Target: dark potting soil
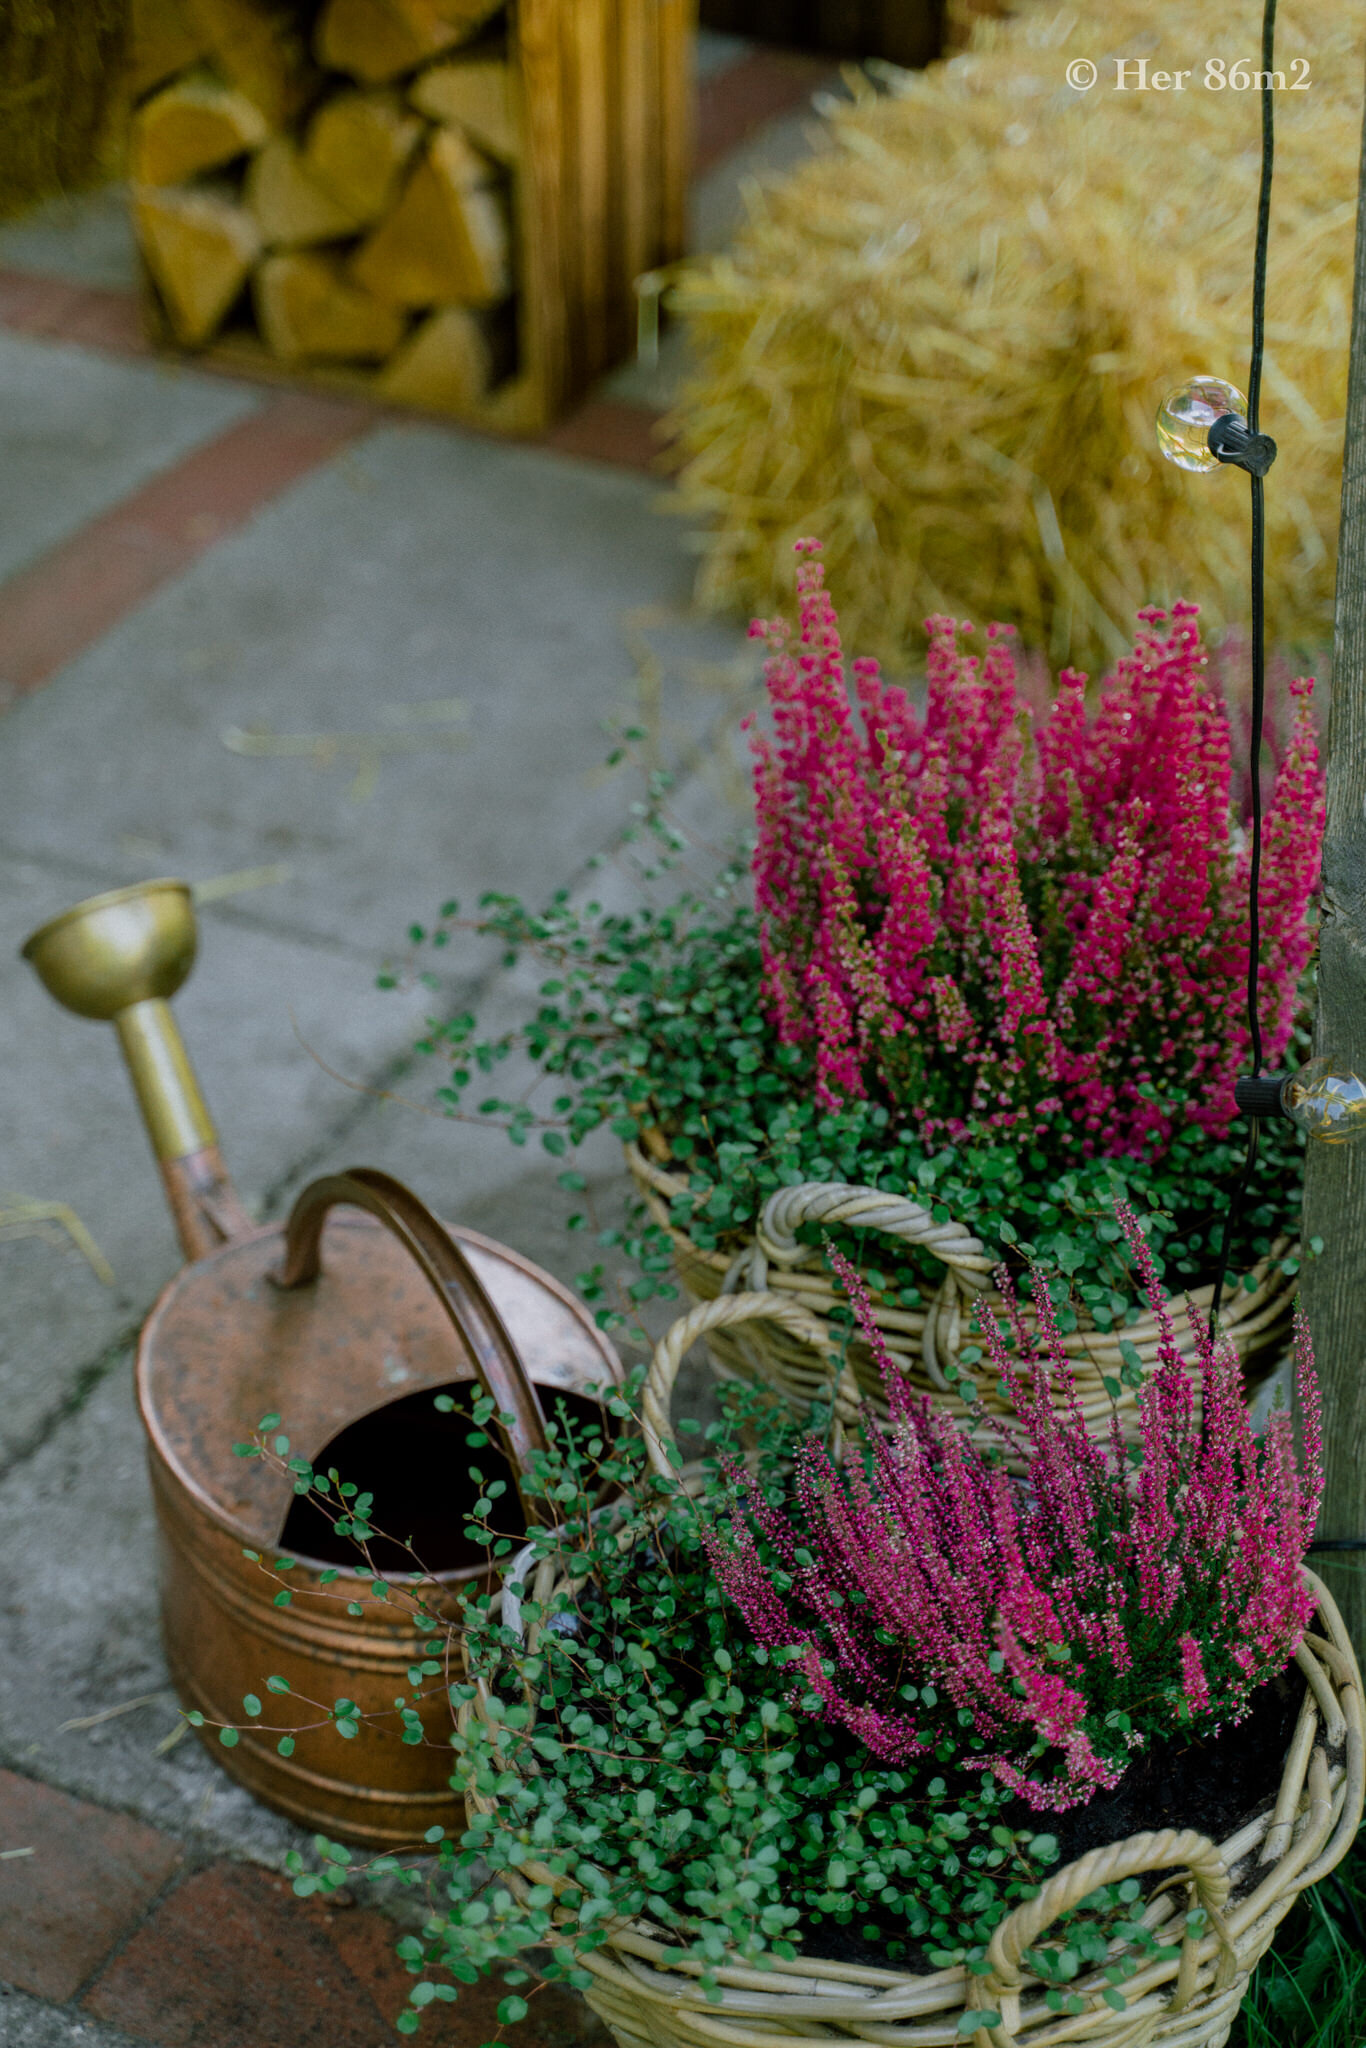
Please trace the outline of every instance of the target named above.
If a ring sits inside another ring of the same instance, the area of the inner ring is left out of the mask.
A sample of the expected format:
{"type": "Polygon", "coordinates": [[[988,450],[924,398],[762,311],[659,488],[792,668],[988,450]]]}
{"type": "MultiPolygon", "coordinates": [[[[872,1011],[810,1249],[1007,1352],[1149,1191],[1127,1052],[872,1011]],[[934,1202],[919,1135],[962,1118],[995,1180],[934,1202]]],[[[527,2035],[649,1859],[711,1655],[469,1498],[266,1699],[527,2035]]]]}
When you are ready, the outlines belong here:
{"type": "MultiPolygon", "coordinates": [[[[1115,1790],[1098,1794],[1086,1805],[1059,1816],[1049,1830],[1058,1836],[1064,1865],[1094,1848],[1133,1834],[1175,1827],[1194,1827],[1217,1843],[1228,1838],[1275,1800],[1282,1762],[1291,1740],[1305,1685],[1294,1665],[1259,1689],[1247,1718],[1217,1734],[1178,1745],[1161,1743],[1134,1761],[1115,1790]]],[[[1023,1823],[1012,1817],[1005,1824],[1018,1827],[1023,1823]]]]}
{"type": "MultiPolygon", "coordinates": [[[[1180,1743],[1157,1744],[1131,1761],[1118,1787],[1062,1814],[1038,1813],[1017,1799],[995,1810],[994,1821],[1015,1831],[1054,1835],[1060,1854],[1050,1870],[1061,1870],[1092,1849],[1139,1834],[1173,1827],[1194,1828],[1218,1844],[1272,1806],[1304,1693],[1304,1682],[1293,1664],[1255,1692],[1250,1710],[1241,1721],[1214,1734],[1180,1743]]],[[[806,1922],[794,1931],[804,1957],[911,1974],[929,1974],[937,1968],[920,1945],[908,1939],[904,1923],[868,1911],[844,1926],[828,1919],[806,1922]]],[[[978,1773],[945,1771],[951,1792],[971,1793],[980,1787],[978,1773]]],[[[867,1755],[852,1737],[843,1745],[852,1763],[867,1755]]],[[[580,1606],[599,1605],[595,1587],[580,1592],[580,1606]]],[[[577,1636],[581,1624],[566,1615],[562,1632],[577,1636]]],[[[1145,1891],[1158,1885],[1163,1874],[1155,1871],[1142,1881],[1145,1891]]],[[[658,1555],[650,1545],[642,1554],[654,1563],[658,1555]]]]}
{"type": "MultiPolygon", "coordinates": [[[[1183,1745],[1160,1744],[1133,1760],[1118,1787],[1062,1814],[1039,1814],[1017,1800],[997,1812],[1001,1826],[1055,1835],[1060,1848],[1056,1871],[1097,1847],[1140,1833],[1192,1826],[1217,1843],[1230,1837],[1274,1802],[1282,1761],[1291,1741],[1304,1687],[1294,1665],[1258,1690],[1249,1713],[1240,1723],[1183,1745]]],[[[812,1958],[919,1973],[936,1968],[916,1944],[909,1943],[894,1921],[885,1922],[885,1940],[869,1938],[863,1929],[880,1926],[877,1915],[866,1914],[844,1927],[827,1920],[804,1928],[800,1952],[812,1958]],[[895,1941],[900,1949],[894,1959],[888,1956],[885,1943],[895,1941]]],[[[962,1773],[963,1789],[971,1789],[975,1774],[962,1773]]]]}

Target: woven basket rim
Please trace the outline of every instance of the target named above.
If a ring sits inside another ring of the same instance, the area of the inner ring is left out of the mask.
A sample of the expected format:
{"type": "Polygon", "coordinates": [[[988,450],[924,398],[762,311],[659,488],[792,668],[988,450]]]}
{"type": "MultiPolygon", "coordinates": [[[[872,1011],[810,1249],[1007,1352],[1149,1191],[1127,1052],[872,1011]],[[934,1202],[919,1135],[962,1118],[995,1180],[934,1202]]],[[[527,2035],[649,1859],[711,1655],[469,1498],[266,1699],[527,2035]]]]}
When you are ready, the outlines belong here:
{"type": "MultiPolygon", "coordinates": [[[[1326,1639],[1308,1632],[1295,1661],[1306,1681],[1298,1725],[1263,1809],[1220,1844],[1185,1828],[1135,1835],[1091,1851],[1054,1873],[1042,1891],[1078,1899],[1109,1880],[1106,1870],[1180,1868],[1198,1845],[1228,1873],[1239,1873],[1256,1850],[1262,1851],[1252,1888],[1211,1918],[1215,1932],[1180,1943],[1181,1960],[1142,1966],[1131,1984],[1145,1996],[1180,1973],[1177,1995],[1191,1995],[1200,1972],[1214,1969],[1216,1989],[1226,1989],[1237,1970],[1247,1974],[1296,1896],[1329,1872],[1345,1856],[1359,1827],[1366,1798],[1366,1729],[1360,1668],[1336,1604],[1324,1583],[1305,1564],[1302,1576],[1316,1597],[1326,1639]]],[[[998,1980],[970,1977],[961,1966],[926,1974],[805,1958],[764,1971],[731,1963],[717,1969],[722,2003],[707,2000],[696,1985],[701,1966],[646,1920],[614,1925],[606,1941],[617,1960],[609,1964],[600,1950],[583,1958],[586,1968],[611,1975],[630,1997],[758,2024],[759,2031],[725,2038],[759,2045],[777,2031],[785,2038],[829,2039],[825,2025],[847,2021],[862,2038],[896,2038],[862,2033],[865,2026],[918,2017],[930,2021],[966,2011],[985,1988],[1000,2001],[998,1980]],[[811,2020],[817,2031],[805,2034],[802,2021],[811,2020]]],[[[1047,1988],[1017,1961],[1007,2002],[1018,2015],[1019,2001],[1047,1988]]],[[[1000,1923],[988,1954],[1000,1969],[1002,1949],[1029,1903],[1000,1923]]],[[[475,1701],[461,1706],[458,1725],[463,1734],[475,1714],[487,1720],[482,1680],[475,1701]]],[[[991,2027],[972,2037],[996,2048],[1013,2048],[1015,2032],[991,2027]]],[[[505,1586],[524,1573],[535,1546],[528,1545],[507,1562],[505,1586]]],[[[526,1866],[522,1882],[565,1885],[543,1866],[526,1866]]],[[[496,1812],[498,1801],[466,1790],[468,1812],[496,1812]]],[[[562,1576],[541,1565],[538,1598],[548,1598],[562,1576]]],[[[1160,1894],[1148,1907],[1163,1922],[1160,1894]]]]}
{"type": "MultiPolygon", "coordinates": [[[[1223,1310],[1224,1328],[1237,1339],[1240,1325],[1280,1313],[1297,1291],[1298,1276],[1283,1273],[1280,1262],[1295,1248],[1293,1238],[1277,1238],[1271,1253],[1258,1260],[1225,1295],[1223,1310]],[[1255,1292],[1246,1288],[1248,1279],[1257,1281],[1255,1292]]],[[[758,1245],[758,1227],[747,1227],[745,1248],[727,1253],[702,1250],[666,1211],[653,1219],[667,1230],[676,1248],[686,1247],[689,1256],[717,1275],[722,1292],[732,1283],[747,1251],[758,1245]]],[[[649,1159],[636,1141],[628,1141],[624,1147],[629,1170],[646,1198],[660,1205],[689,1190],[686,1180],[649,1159]]],[[[1080,1319],[1079,1331],[1088,1337],[1142,1342],[1156,1337],[1157,1323],[1151,1312],[1146,1309],[1137,1322],[1115,1332],[1101,1332],[1080,1319]]],[[[1213,1300],[1213,1282],[1165,1299],[1165,1306],[1176,1315],[1188,1304],[1195,1309],[1209,1309],[1213,1300]]],[[[819,1269],[819,1255],[813,1251],[807,1259],[785,1264],[782,1274],[766,1284],[780,1286],[788,1274],[819,1269]]],[[[802,1191],[842,1187],[841,1183],[805,1183],[802,1191]]],[[[868,1188],[862,1192],[886,1195],[888,1191],[868,1188]]],[[[990,1286],[982,1291],[995,1294],[990,1286]]]]}

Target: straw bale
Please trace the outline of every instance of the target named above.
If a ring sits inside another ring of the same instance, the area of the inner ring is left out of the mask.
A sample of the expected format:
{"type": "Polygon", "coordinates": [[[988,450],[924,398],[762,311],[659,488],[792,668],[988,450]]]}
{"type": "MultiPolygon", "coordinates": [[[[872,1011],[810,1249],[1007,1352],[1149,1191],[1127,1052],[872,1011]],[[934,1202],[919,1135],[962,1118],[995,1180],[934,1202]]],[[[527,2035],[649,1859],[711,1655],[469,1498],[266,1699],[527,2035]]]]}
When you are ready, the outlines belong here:
{"type": "MultiPolygon", "coordinates": [[[[1245,387],[1259,148],[1258,93],[1205,85],[1206,58],[1257,60],[1261,0],[1234,0],[1214,14],[1158,0],[1075,0],[976,25],[968,52],[919,74],[881,70],[882,91],[851,73],[852,101],[825,106],[827,147],[779,184],[750,192],[750,218],[730,251],[694,268],[678,287],[698,365],[678,412],[681,507],[707,522],[700,590],[707,602],[768,611],[789,598],[793,538],[819,534],[851,640],[901,667],[929,612],[1012,619],[1031,643],[1091,665],[1126,644],[1135,607],[1185,593],[1215,626],[1245,613],[1248,489],[1240,473],[1182,474],[1158,456],[1152,418],[1166,388],[1206,370],[1245,387]],[[1194,74],[1181,91],[1115,91],[1115,55],[1194,74]],[[1094,58],[1103,74],[1089,93],[1068,87],[1065,68],[1074,57],[1094,58]]],[[[1284,646],[1319,647],[1329,638],[1347,369],[1361,84],[1358,19],[1329,0],[1282,0],[1277,65],[1308,59],[1310,88],[1277,92],[1277,174],[1270,261],[1263,425],[1282,447],[1268,486],[1270,627],[1284,646]]]]}

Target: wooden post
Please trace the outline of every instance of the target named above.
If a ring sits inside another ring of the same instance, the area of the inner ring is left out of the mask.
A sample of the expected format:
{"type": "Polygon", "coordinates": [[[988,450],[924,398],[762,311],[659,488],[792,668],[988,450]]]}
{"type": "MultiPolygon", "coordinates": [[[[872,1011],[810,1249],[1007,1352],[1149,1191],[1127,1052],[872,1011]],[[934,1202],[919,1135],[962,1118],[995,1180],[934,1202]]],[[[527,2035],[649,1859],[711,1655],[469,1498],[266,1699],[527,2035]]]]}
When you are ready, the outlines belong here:
{"type": "MultiPolygon", "coordinates": [[[[1327,739],[1327,821],[1323,859],[1323,906],[1315,1048],[1366,1075],[1366,204],[1359,201],[1337,585],[1331,709],[1327,739]]],[[[1327,1475],[1318,1533],[1321,1539],[1366,1539],[1366,1147],[1366,1141],[1343,1147],[1309,1144],[1304,1207],[1305,1238],[1322,1237],[1325,1251],[1304,1267],[1303,1300],[1310,1322],[1323,1398],[1327,1475]]],[[[1316,1553],[1311,1561],[1330,1584],[1358,1649],[1366,1649],[1366,1554],[1316,1553]]],[[[1366,130],[1358,191],[1366,195],[1366,130]]],[[[1281,460],[1293,464],[1293,435],[1288,432],[1281,460]]]]}
{"type": "Polygon", "coordinates": [[[116,105],[127,31],[125,0],[81,0],[75,5],[0,5],[0,219],[50,194],[69,191],[98,178],[111,109],[116,105]]]}

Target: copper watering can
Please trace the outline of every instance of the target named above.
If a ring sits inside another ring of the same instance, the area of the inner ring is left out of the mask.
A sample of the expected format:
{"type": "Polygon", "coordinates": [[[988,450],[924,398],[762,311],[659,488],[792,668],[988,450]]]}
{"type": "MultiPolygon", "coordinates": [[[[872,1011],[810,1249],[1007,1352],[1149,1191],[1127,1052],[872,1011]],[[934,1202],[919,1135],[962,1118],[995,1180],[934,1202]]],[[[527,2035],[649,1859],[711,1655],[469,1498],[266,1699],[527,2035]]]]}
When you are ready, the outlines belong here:
{"type": "Polygon", "coordinates": [[[396,1701],[410,1702],[424,1634],[402,1610],[372,1594],[372,1575],[312,1500],[295,1496],[291,1478],[231,1451],[267,1413],[280,1413],[291,1451],[375,1494],[373,1524],[398,1542],[370,1547],[390,1582],[419,1584],[405,1540],[425,1566],[424,1598],[451,1612],[458,1592],[487,1576],[487,1556],[460,1533],[477,1489],[468,1476],[469,1407],[480,1386],[513,1421],[477,1460],[487,1480],[502,1461],[512,1502],[524,1465],[544,1440],[544,1396],[583,1416],[600,1413],[588,1390],[620,1382],[617,1354],[572,1294],[525,1257],[469,1229],[446,1228],[399,1182],[368,1168],[316,1180],[300,1194],[285,1226],[256,1226],[235,1195],[168,1001],[190,973],[198,940],[190,888],[183,881],[159,880],[97,896],[61,914],[29,937],[22,952],[64,1008],[115,1024],[188,1263],[162,1292],[140,1335],[135,1373],[159,1526],[164,1644],[180,1699],[214,1723],[243,1724],[245,1695],[258,1695],[264,1713],[229,1750],[205,1727],[212,1754],[259,1797],[306,1826],[366,1846],[416,1845],[431,1825],[452,1823],[450,1715],[442,1677],[423,1679],[423,1743],[404,1743],[396,1701]],[[279,1737],[344,1698],[386,1719],[346,1739],[332,1722],[297,1732],[292,1756],[278,1754],[279,1737]],[[276,1585],[243,1551],[296,1560],[280,1577],[290,1603],[273,1605],[276,1585]],[[267,1692],[267,1677],[284,1677],[293,1696],[267,1692]],[[451,1412],[435,1409],[438,1391],[453,1398],[451,1412]]]}

